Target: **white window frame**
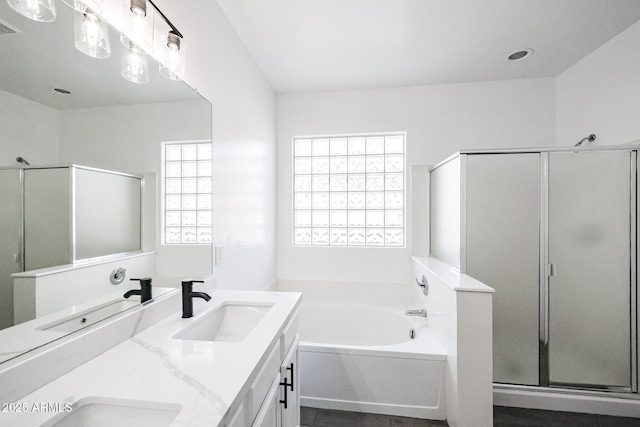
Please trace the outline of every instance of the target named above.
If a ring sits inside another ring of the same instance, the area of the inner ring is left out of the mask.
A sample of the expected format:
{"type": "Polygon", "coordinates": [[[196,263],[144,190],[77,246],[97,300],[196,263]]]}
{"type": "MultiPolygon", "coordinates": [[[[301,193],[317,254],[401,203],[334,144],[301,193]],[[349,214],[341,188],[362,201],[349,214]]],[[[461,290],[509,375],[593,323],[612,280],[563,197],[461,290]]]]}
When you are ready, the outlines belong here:
{"type": "MultiPolygon", "coordinates": [[[[167,179],[173,177],[167,177],[167,163],[166,154],[167,146],[184,145],[212,144],[211,140],[191,140],[187,141],[166,141],[161,144],[161,182],[160,189],[161,209],[160,213],[161,219],[161,245],[172,246],[201,246],[205,245],[210,246],[213,241],[213,198],[212,193],[192,193],[195,194],[207,194],[211,196],[211,209],[202,209],[198,206],[194,209],[190,209],[170,210],[176,212],[191,211],[196,212],[196,219],[199,211],[206,211],[211,213],[211,226],[184,226],[182,225],[174,227],[187,227],[196,229],[196,242],[167,242],[167,227],[172,227],[167,225],[166,217],[168,212],[167,207],[167,179]],[[198,242],[197,228],[211,228],[211,237],[210,241],[202,241],[198,242]]],[[[200,177],[207,177],[203,175],[200,176],[196,175],[196,180],[200,177]]],[[[174,194],[185,194],[181,191],[180,193],[172,193],[174,194]]],[[[211,169],[214,167],[211,163],[211,169]]],[[[214,173],[211,170],[211,175],[214,173]]],[[[180,178],[184,178],[182,175],[180,178]]],[[[182,158],[180,161],[183,162],[182,158]]]]}
{"type": "Polygon", "coordinates": [[[397,248],[406,248],[407,242],[407,219],[408,211],[407,203],[406,132],[385,132],[383,133],[345,134],[329,135],[295,136],[292,140],[292,191],[292,206],[291,210],[292,218],[292,245],[297,248],[307,247],[376,248],[392,249],[397,248]],[[349,183],[349,175],[364,175],[364,181],[367,182],[367,174],[384,175],[383,181],[385,185],[382,190],[369,190],[365,187],[364,191],[339,190],[318,191],[324,193],[329,193],[329,198],[334,193],[346,193],[349,200],[348,192],[364,192],[365,208],[334,208],[331,201],[329,207],[313,209],[313,183],[310,191],[298,190],[296,177],[309,176],[312,181],[315,175],[328,176],[331,182],[331,175],[346,175],[349,183]],[[331,147],[329,154],[314,156],[313,152],[302,155],[296,152],[296,141],[315,140],[364,139],[367,148],[367,138],[377,139],[385,137],[402,137],[402,152],[387,153],[386,147],[382,154],[376,153],[369,154],[365,149],[364,154],[332,154],[331,147]],[[307,173],[300,173],[300,169],[296,171],[296,159],[317,157],[328,158],[331,165],[331,158],[356,156],[365,158],[365,165],[368,165],[367,156],[401,156],[402,171],[387,171],[386,166],[383,171],[372,172],[365,170],[365,172],[333,172],[330,167],[329,172],[314,173],[312,169],[307,173]],[[328,226],[313,226],[313,214],[315,210],[324,215],[328,210],[330,218],[334,211],[346,211],[349,218],[349,212],[364,212],[366,219],[369,212],[379,214],[382,210],[385,221],[384,225],[370,226],[366,222],[362,225],[353,227],[349,219],[346,225],[332,227],[331,218],[328,226]],[[385,205],[381,208],[368,208],[367,193],[380,192],[385,194],[385,205]],[[387,190],[386,183],[386,174],[401,174],[401,190],[387,190]],[[401,192],[402,207],[387,208],[386,194],[401,192]],[[309,193],[312,199],[310,208],[302,208],[297,204],[296,193],[309,193]],[[402,211],[401,225],[387,226],[387,211],[391,213],[402,211]],[[310,212],[311,218],[308,226],[296,225],[303,223],[296,220],[296,214],[301,212],[310,212]],[[387,230],[399,231],[403,244],[391,244],[392,240],[387,234],[387,230]],[[364,243],[352,244],[352,231],[364,231],[364,243]],[[329,230],[328,239],[319,239],[320,243],[315,238],[314,229],[318,229],[326,236],[325,230],[329,230]],[[382,230],[382,243],[372,244],[374,240],[369,238],[369,229],[372,235],[377,234],[382,230]],[[337,243],[341,238],[343,229],[347,229],[346,243],[337,243]],[[305,236],[309,236],[307,242],[301,243],[299,232],[304,232],[305,236]]]}

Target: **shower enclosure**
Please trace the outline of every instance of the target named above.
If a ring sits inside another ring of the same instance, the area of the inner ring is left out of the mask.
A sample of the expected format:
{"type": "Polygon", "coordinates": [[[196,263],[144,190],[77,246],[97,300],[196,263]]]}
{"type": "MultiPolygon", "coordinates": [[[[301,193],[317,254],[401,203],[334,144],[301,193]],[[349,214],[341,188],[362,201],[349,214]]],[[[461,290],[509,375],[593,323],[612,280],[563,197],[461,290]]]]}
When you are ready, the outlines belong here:
{"type": "Polygon", "coordinates": [[[638,158],[636,148],[586,148],[460,152],[431,169],[431,254],[494,288],[494,383],[628,393],[638,393],[637,310],[637,216],[636,201],[638,158]]]}
{"type": "Polygon", "coordinates": [[[20,168],[0,168],[0,262],[0,329],[14,325],[13,294],[13,279],[11,275],[15,273],[104,258],[119,254],[141,251],[142,177],[138,176],[74,165],[57,165],[20,168]]]}

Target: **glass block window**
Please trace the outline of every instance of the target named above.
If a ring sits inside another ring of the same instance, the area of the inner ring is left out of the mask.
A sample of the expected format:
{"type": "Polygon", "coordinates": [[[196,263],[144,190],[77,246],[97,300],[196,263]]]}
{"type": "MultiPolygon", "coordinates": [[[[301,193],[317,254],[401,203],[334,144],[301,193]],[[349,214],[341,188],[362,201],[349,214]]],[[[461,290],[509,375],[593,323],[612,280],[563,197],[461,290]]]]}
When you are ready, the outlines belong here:
{"type": "Polygon", "coordinates": [[[210,142],[198,142],[196,143],[164,143],[163,148],[163,172],[164,188],[163,231],[165,244],[212,244],[212,146],[210,142]]]}
{"type": "Polygon", "coordinates": [[[404,247],[404,153],[405,139],[404,134],[389,134],[303,138],[294,138],[293,157],[294,183],[293,187],[294,223],[294,233],[293,240],[295,245],[404,247]]]}

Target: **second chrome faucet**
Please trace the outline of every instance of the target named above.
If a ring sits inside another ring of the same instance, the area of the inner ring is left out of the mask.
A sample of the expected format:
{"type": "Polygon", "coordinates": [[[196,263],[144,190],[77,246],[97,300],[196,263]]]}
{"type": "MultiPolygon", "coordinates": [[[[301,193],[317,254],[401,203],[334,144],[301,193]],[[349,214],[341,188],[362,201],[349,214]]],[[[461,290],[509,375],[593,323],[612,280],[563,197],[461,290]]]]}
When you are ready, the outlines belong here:
{"type": "Polygon", "coordinates": [[[183,311],[182,318],[188,318],[193,317],[193,298],[201,298],[206,301],[208,301],[212,298],[206,293],[202,292],[193,292],[193,283],[204,283],[204,281],[196,280],[183,280],[182,283],[182,305],[183,311]]]}

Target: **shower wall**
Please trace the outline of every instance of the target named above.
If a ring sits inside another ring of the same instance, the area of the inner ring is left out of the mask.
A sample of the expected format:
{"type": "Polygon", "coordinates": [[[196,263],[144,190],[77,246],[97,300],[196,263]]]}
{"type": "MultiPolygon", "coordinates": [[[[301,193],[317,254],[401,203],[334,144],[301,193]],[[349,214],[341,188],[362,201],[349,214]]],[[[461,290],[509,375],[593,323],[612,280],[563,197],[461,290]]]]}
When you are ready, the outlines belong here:
{"type": "MultiPolygon", "coordinates": [[[[481,151],[461,153],[431,170],[431,229],[440,227],[438,217],[459,217],[459,256],[445,261],[494,288],[494,383],[637,392],[636,314],[636,187],[637,153],[633,148],[606,149],[481,151]],[[459,194],[459,205],[448,203],[456,212],[447,212],[435,206],[443,200],[439,195],[447,191],[459,194]],[[459,187],[450,178],[448,188],[433,188],[442,184],[437,176],[458,176],[459,187]]],[[[450,258],[451,250],[442,252],[443,238],[452,246],[453,232],[441,234],[432,231],[431,255],[441,259],[450,258]]]]}

